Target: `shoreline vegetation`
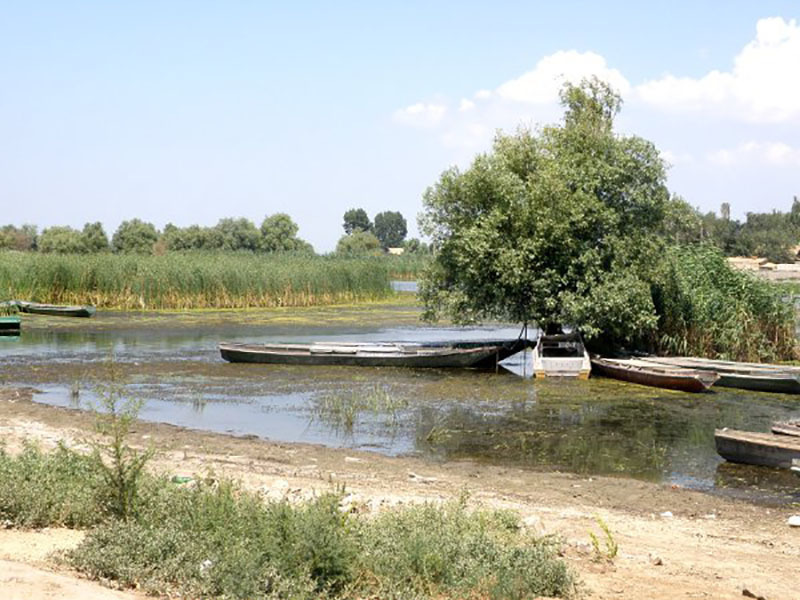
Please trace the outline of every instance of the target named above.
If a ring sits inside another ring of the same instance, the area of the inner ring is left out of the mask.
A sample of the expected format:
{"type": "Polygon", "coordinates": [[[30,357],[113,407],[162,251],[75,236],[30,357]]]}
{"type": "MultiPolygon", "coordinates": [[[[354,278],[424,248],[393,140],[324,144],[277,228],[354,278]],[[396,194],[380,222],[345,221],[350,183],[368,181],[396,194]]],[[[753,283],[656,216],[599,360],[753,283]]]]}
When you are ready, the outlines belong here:
{"type": "Polygon", "coordinates": [[[297,255],[288,253],[267,255],[242,252],[172,252],[159,256],[105,253],[92,255],[68,254],[45,254],[8,251],[0,253],[0,298],[18,299],[57,304],[88,304],[100,308],[124,310],[280,307],[302,307],[384,300],[392,295],[391,283],[393,279],[413,279],[427,262],[422,257],[344,257],[297,255]]]}

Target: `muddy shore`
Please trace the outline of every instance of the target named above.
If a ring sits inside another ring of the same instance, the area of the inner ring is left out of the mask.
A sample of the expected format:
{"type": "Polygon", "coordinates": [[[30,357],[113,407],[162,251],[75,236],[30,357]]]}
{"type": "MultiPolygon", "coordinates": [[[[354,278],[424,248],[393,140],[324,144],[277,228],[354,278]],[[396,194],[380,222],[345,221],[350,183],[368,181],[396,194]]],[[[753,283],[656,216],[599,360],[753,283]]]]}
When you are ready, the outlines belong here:
{"type": "MultiPolygon", "coordinates": [[[[467,490],[474,505],[517,509],[529,526],[542,533],[563,537],[565,558],[580,575],[585,598],[741,598],[744,589],[769,599],[796,599],[800,594],[795,571],[800,557],[800,530],[788,528],[787,519],[797,508],[769,508],[669,486],[621,478],[587,477],[556,472],[539,472],[461,461],[439,464],[414,458],[393,458],[366,452],[333,449],[315,445],[278,443],[252,438],[242,438],[141,421],[133,431],[133,445],[153,445],[160,450],[151,468],[171,474],[227,476],[276,498],[303,498],[344,485],[351,509],[367,513],[403,503],[448,500],[467,490]],[[594,561],[589,532],[599,532],[596,516],[607,523],[620,550],[613,562],[594,561]]],[[[104,598],[105,589],[67,573],[41,576],[41,569],[53,569],[46,557],[51,550],[76,545],[81,535],[71,531],[25,532],[0,530],[0,560],[9,561],[0,582],[16,598],[67,597],[77,585],[82,597],[104,598]],[[52,594],[63,583],[63,594],[52,594]]],[[[17,451],[25,440],[36,440],[46,448],[62,440],[77,447],[92,433],[93,417],[82,411],[46,406],[32,401],[31,389],[0,387],[0,437],[8,451],[17,451]]]]}

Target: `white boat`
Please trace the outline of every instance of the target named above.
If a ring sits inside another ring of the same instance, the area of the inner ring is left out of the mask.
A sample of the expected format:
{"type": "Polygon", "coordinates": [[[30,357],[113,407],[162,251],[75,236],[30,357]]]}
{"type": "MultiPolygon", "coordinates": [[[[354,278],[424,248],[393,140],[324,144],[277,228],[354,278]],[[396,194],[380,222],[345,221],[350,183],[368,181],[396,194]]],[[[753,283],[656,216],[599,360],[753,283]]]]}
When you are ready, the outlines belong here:
{"type": "Polygon", "coordinates": [[[591,360],[579,333],[574,333],[551,335],[540,335],[533,353],[533,370],[536,378],[551,377],[562,377],[588,379],[591,371],[591,360]]]}

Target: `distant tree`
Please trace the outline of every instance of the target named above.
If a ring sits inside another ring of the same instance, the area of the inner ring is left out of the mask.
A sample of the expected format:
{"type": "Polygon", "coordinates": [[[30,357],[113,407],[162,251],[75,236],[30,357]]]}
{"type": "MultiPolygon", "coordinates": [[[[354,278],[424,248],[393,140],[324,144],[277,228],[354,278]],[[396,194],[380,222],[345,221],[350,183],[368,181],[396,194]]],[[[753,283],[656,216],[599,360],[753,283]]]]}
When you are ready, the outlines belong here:
{"type": "Polygon", "coordinates": [[[403,246],[406,253],[411,254],[429,254],[431,250],[429,245],[421,241],[417,238],[412,238],[405,241],[403,246]]]}
{"type": "Polygon", "coordinates": [[[698,211],[679,196],[673,196],[664,203],[664,218],[662,224],[662,233],[668,242],[678,244],[696,243],[704,240],[705,236],[703,217],[698,211]]]}
{"type": "Polygon", "coordinates": [[[313,253],[313,247],[308,243],[297,237],[298,227],[287,213],[277,213],[265,218],[261,226],[261,237],[260,248],[266,252],[298,252],[313,253]]]}
{"type": "Polygon", "coordinates": [[[791,249],[797,242],[798,236],[797,229],[792,225],[791,214],[774,211],[770,213],[748,213],[746,221],[741,229],[740,236],[742,243],[750,250],[749,254],[754,254],[777,263],[794,262],[795,256],[791,249]]]}
{"type": "Polygon", "coordinates": [[[345,212],[343,227],[346,234],[351,234],[358,230],[365,231],[371,231],[373,226],[365,210],[360,208],[358,209],[351,209],[345,212]]]}
{"type": "Polygon", "coordinates": [[[720,213],[722,219],[728,221],[730,220],[730,204],[726,202],[725,202],[721,204],[720,213]]]}
{"type": "Polygon", "coordinates": [[[232,218],[225,218],[220,220],[214,228],[214,235],[216,242],[218,248],[225,250],[244,250],[255,251],[259,248],[260,234],[258,228],[249,220],[245,218],[234,219],[232,218]]]}
{"type": "Polygon", "coordinates": [[[85,223],[81,234],[83,242],[87,252],[92,253],[104,252],[109,250],[110,246],[108,238],[101,223],[97,222],[94,223],[85,223]]]}
{"type": "Polygon", "coordinates": [[[148,254],[152,253],[153,245],[158,239],[159,235],[157,230],[153,224],[136,219],[126,221],[122,222],[112,237],[112,247],[113,251],[121,253],[139,253],[148,254]]]}
{"type": "Polygon", "coordinates": [[[375,234],[384,248],[401,246],[407,234],[407,224],[405,219],[400,212],[386,211],[376,215],[373,228],[375,234]]]}
{"type": "Polygon", "coordinates": [[[8,249],[24,251],[35,250],[37,247],[37,228],[33,225],[26,224],[19,228],[13,225],[7,225],[0,228],[0,249],[8,249]]]}
{"type": "Polygon", "coordinates": [[[365,231],[357,230],[353,233],[341,237],[337,244],[336,251],[337,254],[346,255],[380,254],[381,250],[381,243],[375,235],[365,231]]]}
{"type": "Polygon", "coordinates": [[[87,249],[82,234],[77,230],[67,226],[55,226],[44,229],[39,237],[38,246],[40,252],[49,253],[69,254],[86,253],[87,249]]]}

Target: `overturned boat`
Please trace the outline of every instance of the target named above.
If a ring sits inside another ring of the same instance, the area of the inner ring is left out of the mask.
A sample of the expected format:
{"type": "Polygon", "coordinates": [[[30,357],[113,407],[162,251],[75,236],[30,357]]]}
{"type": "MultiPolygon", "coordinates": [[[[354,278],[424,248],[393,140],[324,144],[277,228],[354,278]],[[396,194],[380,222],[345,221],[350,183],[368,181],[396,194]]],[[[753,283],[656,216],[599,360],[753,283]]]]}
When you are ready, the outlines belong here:
{"type": "Polygon", "coordinates": [[[301,365],[429,368],[494,368],[499,361],[524,347],[524,340],[508,341],[474,341],[447,343],[342,343],[331,342],[266,344],[219,343],[219,348],[222,358],[230,362],[301,365]]]}

